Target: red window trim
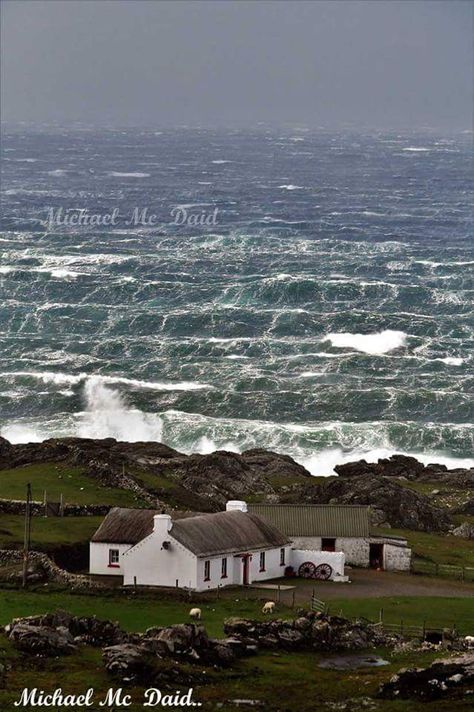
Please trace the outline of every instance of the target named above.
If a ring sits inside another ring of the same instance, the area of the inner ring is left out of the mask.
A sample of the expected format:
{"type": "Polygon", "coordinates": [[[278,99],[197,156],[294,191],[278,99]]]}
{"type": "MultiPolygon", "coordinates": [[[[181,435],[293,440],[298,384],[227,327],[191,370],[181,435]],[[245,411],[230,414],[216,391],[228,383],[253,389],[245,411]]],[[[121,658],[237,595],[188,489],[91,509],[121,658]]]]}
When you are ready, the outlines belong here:
{"type": "Polygon", "coordinates": [[[120,568],[120,564],[108,564],[108,568],[120,568]]]}

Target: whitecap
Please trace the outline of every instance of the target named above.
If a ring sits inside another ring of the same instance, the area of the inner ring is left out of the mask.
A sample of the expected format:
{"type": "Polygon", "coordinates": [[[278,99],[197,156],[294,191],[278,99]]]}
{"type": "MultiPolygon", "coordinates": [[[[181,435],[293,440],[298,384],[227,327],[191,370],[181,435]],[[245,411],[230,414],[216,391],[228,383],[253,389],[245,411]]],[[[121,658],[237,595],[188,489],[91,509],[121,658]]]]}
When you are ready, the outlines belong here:
{"type": "Polygon", "coordinates": [[[147,173],[139,172],[126,172],[112,171],[107,174],[110,176],[116,177],[133,178],[141,178],[150,177],[151,174],[147,173]]]}
{"type": "Polygon", "coordinates": [[[390,330],[385,330],[374,334],[356,334],[345,332],[327,334],[323,341],[329,340],[335,348],[352,348],[371,355],[382,355],[405,345],[407,337],[405,332],[390,330]]]}
{"type": "Polygon", "coordinates": [[[425,147],[406,147],[402,149],[402,150],[406,152],[429,152],[433,149],[425,147]]]}
{"type": "Polygon", "coordinates": [[[279,189],[284,189],[290,191],[297,190],[301,190],[305,188],[302,186],[291,184],[284,184],[277,187],[281,188],[279,189]]]}
{"type": "Polygon", "coordinates": [[[127,386],[146,390],[167,391],[193,391],[213,388],[209,384],[192,381],[170,382],[153,382],[117,376],[103,375],[92,375],[84,373],[76,374],[69,374],[57,372],[16,371],[2,374],[0,377],[22,377],[33,378],[43,382],[58,385],[63,385],[68,384],[73,385],[92,380],[99,381],[104,384],[121,384],[127,386]]]}
{"type": "Polygon", "coordinates": [[[232,161],[231,160],[219,159],[215,159],[217,160],[212,160],[212,163],[215,164],[223,164],[232,163],[232,161]]]}

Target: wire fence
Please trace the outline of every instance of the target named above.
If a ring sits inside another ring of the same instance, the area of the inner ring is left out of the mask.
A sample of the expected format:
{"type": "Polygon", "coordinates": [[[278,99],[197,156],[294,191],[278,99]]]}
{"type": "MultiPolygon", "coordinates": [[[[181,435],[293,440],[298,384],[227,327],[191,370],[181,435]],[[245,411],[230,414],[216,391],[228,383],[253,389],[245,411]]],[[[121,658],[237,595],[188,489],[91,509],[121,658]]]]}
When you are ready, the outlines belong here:
{"type": "Polygon", "coordinates": [[[411,573],[416,574],[448,578],[468,582],[474,582],[474,567],[467,567],[448,564],[441,564],[421,559],[413,559],[411,567],[411,573]]]}

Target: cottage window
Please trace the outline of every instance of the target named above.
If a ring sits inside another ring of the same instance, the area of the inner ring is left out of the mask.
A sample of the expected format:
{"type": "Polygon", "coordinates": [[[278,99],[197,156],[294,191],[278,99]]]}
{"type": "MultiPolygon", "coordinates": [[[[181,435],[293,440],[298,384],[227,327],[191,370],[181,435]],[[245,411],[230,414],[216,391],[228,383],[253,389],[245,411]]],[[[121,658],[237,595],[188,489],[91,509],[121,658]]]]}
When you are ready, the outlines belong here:
{"type": "Polygon", "coordinates": [[[260,569],[259,567],[260,572],[261,572],[265,571],[265,552],[261,552],[260,555],[260,569]]]}
{"type": "Polygon", "coordinates": [[[204,581],[209,581],[211,577],[210,574],[210,561],[208,560],[207,559],[204,563],[204,581]]]}
{"type": "Polygon", "coordinates": [[[109,567],[119,567],[119,550],[117,549],[109,549],[109,567]]]}
{"type": "Polygon", "coordinates": [[[227,578],[227,558],[223,558],[221,562],[221,578],[227,578]]]}
{"type": "Polygon", "coordinates": [[[280,566],[284,566],[285,564],[285,550],[286,549],[282,548],[280,550],[280,566]]]}

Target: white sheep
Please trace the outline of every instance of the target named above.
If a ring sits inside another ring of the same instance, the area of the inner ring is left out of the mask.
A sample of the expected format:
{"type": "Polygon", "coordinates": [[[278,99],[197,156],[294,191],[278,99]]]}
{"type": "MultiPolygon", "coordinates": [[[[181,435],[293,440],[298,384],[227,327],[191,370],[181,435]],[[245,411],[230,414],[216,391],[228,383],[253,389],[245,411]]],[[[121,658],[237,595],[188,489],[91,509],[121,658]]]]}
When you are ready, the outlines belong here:
{"type": "Polygon", "coordinates": [[[192,608],[189,613],[190,618],[198,620],[201,620],[202,612],[200,608],[192,608]]]}
{"type": "Polygon", "coordinates": [[[469,649],[474,648],[474,636],[468,635],[469,636],[465,636],[464,640],[467,645],[467,646],[469,649]]]}
{"type": "Polygon", "coordinates": [[[271,601],[267,601],[264,605],[262,609],[262,613],[265,614],[269,613],[273,613],[275,608],[275,602],[271,601]]]}

